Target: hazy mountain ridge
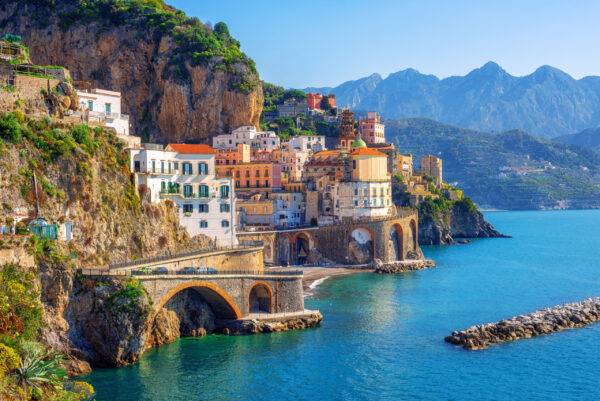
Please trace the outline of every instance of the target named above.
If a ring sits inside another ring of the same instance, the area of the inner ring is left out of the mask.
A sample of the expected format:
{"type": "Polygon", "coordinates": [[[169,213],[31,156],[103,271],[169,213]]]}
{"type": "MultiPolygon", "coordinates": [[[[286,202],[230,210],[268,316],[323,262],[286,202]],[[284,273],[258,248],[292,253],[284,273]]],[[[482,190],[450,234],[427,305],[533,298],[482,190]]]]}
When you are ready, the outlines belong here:
{"type": "Polygon", "coordinates": [[[533,136],[523,131],[515,130],[494,134],[459,128],[426,119],[404,119],[386,121],[386,137],[404,153],[413,153],[416,169],[419,158],[424,154],[435,154],[443,158],[444,180],[454,182],[480,205],[487,208],[510,209],[600,208],[600,155],[588,150],[556,143],[533,136]]]}
{"type": "Polygon", "coordinates": [[[592,76],[577,80],[561,70],[548,66],[542,66],[529,75],[518,77],[509,74],[496,63],[489,62],[464,76],[454,76],[442,79],[432,75],[425,75],[413,69],[408,69],[393,73],[384,79],[378,74],[352,81],[348,81],[334,88],[306,88],[305,91],[317,91],[336,94],[337,105],[359,110],[376,110],[388,119],[421,117],[469,128],[491,132],[499,132],[514,129],[521,129],[539,136],[552,137],[569,134],[600,124],[600,77],[592,76]]]}
{"type": "Polygon", "coordinates": [[[579,147],[598,152],[600,152],[600,126],[595,128],[590,128],[574,134],[567,135],[561,136],[554,138],[554,141],[557,142],[579,147]]]}

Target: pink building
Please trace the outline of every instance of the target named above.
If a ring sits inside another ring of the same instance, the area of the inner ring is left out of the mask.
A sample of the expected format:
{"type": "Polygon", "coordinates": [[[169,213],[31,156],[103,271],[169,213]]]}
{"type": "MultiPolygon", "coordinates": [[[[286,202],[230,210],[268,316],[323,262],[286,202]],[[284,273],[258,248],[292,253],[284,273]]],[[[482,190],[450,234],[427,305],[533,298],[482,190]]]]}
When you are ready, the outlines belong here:
{"type": "Polygon", "coordinates": [[[375,112],[368,112],[366,118],[359,121],[359,128],[361,135],[362,139],[368,144],[385,143],[385,125],[381,123],[380,116],[375,112]]]}

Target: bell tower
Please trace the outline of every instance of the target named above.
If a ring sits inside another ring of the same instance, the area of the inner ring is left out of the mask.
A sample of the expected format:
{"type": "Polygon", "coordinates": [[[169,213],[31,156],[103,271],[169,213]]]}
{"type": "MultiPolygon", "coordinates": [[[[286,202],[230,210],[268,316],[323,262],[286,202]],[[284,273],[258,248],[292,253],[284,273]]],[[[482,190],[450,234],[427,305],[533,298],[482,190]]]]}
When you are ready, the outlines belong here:
{"type": "Polygon", "coordinates": [[[354,116],[353,112],[348,109],[342,111],[341,118],[339,144],[339,149],[350,151],[352,147],[352,142],[356,139],[356,135],[354,125],[354,116]]]}

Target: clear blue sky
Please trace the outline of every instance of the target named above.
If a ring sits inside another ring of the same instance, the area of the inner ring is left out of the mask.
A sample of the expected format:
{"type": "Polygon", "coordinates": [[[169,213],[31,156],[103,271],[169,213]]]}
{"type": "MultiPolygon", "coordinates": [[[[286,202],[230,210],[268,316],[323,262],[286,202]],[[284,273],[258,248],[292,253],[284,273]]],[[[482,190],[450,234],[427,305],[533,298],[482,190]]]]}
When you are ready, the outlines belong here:
{"type": "Polygon", "coordinates": [[[262,79],[288,87],[333,86],[377,72],[383,76],[409,67],[441,77],[464,74],[490,60],[496,62],[513,75],[527,75],[541,65],[552,65],[578,78],[588,75],[600,75],[600,0],[507,0],[503,1],[431,0],[165,0],[170,4],[205,22],[226,22],[234,36],[241,41],[243,50],[255,60],[262,79]]]}

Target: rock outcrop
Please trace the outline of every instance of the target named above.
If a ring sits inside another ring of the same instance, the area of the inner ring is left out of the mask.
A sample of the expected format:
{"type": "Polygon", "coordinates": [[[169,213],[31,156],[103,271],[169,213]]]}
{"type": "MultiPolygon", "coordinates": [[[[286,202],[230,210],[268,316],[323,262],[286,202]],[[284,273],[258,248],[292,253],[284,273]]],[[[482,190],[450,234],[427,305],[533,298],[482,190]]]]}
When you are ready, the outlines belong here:
{"type": "Polygon", "coordinates": [[[33,63],[63,65],[69,69],[76,81],[89,81],[92,86],[121,92],[123,97],[123,113],[130,115],[134,134],[158,142],[205,142],[213,135],[225,132],[243,125],[259,125],[259,118],[262,110],[263,96],[257,73],[245,63],[236,63],[226,71],[218,58],[197,66],[181,54],[180,45],[171,35],[149,25],[123,21],[117,23],[101,13],[90,20],[67,20],[68,16],[79,3],[65,0],[35,3],[10,0],[0,4],[0,25],[3,31],[21,35],[24,43],[29,46],[33,63]],[[235,89],[240,74],[247,76],[254,84],[251,89],[235,89]]]}
{"type": "Polygon", "coordinates": [[[488,324],[472,326],[462,331],[455,331],[449,336],[445,337],[445,341],[462,347],[469,350],[475,350],[487,348],[491,344],[499,343],[553,333],[572,328],[582,327],[600,320],[600,298],[592,298],[579,302],[571,303],[541,310],[525,315],[516,316],[510,319],[488,324]]]}
{"type": "Polygon", "coordinates": [[[221,330],[223,333],[233,335],[280,332],[292,330],[299,330],[317,326],[322,321],[323,317],[320,312],[313,312],[302,315],[285,317],[269,320],[248,319],[233,321],[222,325],[221,330]]]}
{"type": "Polygon", "coordinates": [[[426,259],[406,260],[402,261],[384,262],[376,258],[373,264],[374,272],[380,274],[396,274],[403,273],[431,268],[435,267],[435,262],[432,260],[426,259]]]}
{"type": "Polygon", "coordinates": [[[484,218],[481,212],[477,210],[472,210],[459,203],[455,203],[448,211],[438,213],[434,215],[424,215],[420,210],[419,217],[419,243],[422,245],[436,245],[453,243],[455,239],[462,238],[490,238],[507,237],[500,233],[488,222],[484,218]]]}

